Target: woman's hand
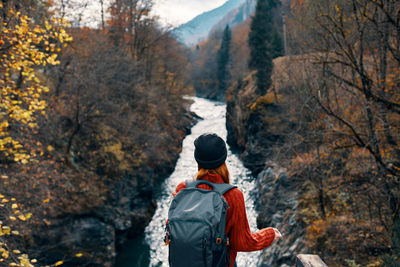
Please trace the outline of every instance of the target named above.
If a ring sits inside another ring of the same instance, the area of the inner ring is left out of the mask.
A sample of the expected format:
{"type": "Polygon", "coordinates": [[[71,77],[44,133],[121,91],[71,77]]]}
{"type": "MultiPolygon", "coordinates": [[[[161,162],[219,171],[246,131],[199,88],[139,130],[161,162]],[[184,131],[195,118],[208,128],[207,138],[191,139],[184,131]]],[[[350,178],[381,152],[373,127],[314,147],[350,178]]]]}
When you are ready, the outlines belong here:
{"type": "Polygon", "coordinates": [[[276,241],[282,238],[282,235],[278,229],[274,228],[273,229],[275,234],[274,241],[276,241]]]}

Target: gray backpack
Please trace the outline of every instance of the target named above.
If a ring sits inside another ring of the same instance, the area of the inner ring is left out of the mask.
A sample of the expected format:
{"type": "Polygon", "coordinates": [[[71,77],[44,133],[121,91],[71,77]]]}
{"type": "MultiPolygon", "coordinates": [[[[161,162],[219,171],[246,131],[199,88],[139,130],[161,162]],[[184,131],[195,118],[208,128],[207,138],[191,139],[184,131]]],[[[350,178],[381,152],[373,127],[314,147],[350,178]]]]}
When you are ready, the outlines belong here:
{"type": "Polygon", "coordinates": [[[223,194],[236,187],[228,184],[221,184],[213,183],[203,180],[196,181],[186,181],[186,188],[181,190],[175,197],[172,202],[169,210],[165,241],[169,246],[169,263],[171,267],[215,267],[220,266],[227,267],[229,263],[229,240],[225,233],[225,224],[228,205],[223,196],[223,194]],[[196,188],[200,184],[206,184],[212,187],[213,191],[196,188]]]}

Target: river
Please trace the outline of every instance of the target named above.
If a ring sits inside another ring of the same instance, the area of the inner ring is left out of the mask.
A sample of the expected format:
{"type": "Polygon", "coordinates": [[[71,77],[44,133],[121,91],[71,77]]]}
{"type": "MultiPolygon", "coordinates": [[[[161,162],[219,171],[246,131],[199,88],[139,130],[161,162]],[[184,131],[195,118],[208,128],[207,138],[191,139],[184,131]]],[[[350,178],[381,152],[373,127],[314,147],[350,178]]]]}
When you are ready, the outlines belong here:
{"type": "MultiPolygon", "coordinates": [[[[157,201],[157,208],[152,220],[147,227],[143,236],[137,239],[129,241],[118,255],[116,265],[118,267],[168,267],[168,247],[164,246],[163,242],[165,222],[167,218],[169,205],[171,201],[172,197],[171,193],[175,190],[176,185],[185,180],[193,177],[197,171],[197,164],[194,159],[194,140],[200,135],[207,132],[212,132],[217,134],[225,140],[227,135],[225,115],[226,113],[226,104],[219,102],[215,102],[196,97],[190,97],[194,102],[191,106],[191,111],[195,113],[203,119],[191,128],[191,134],[185,137],[182,146],[182,150],[173,173],[165,180],[159,189],[154,193],[157,201]]],[[[231,175],[231,183],[241,189],[244,194],[247,214],[251,230],[256,231],[256,220],[257,214],[254,208],[254,199],[252,195],[254,192],[255,182],[249,170],[245,168],[239,158],[228,148],[227,165],[231,175]]],[[[257,266],[260,252],[242,253],[238,252],[237,261],[238,267],[257,266]]]]}

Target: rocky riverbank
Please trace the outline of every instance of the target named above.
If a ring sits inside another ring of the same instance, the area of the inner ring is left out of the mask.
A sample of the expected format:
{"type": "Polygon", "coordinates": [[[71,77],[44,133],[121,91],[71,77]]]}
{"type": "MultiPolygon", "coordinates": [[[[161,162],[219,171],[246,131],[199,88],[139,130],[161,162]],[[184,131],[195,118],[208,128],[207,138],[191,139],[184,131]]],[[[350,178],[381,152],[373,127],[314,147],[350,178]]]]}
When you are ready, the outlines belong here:
{"type": "Polygon", "coordinates": [[[297,185],[301,184],[293,178],[288,176],[287,171],[276,165],[272,165],[264,169],[257,177],[257,187],[258,189],[256,201],[256,208],[258,211],[257,224],[258,228],[261,228],[270,226],[279,229],[283,235],[283,239],[275,243],[270,247],[262,252],[259,266],[264,267],[276,266],[283,267],[293,266],[295,260],[295,256],[305,250],[304,237],[305,232],[303,223],[298,218],[297,214],[299,189],[297,185]]]}
{"type": "Polygon", "coordinates": [[[44,265],[62,261],[64,266],[113,266],[119,248],[127,238],[133,238],[143,233],[145,227],[152,218],[156,205],[153,195],[154,190],[173,170],[180,152],[183,138],[187,135],[196,119],[195,115],[189,111],[189,101],[183,100],[188,102],[175,106],[170,106],[166,111],[160,104],[160,110],[151,112],[167,112],[169,117],[166,121],[164,115],[150,114],[146,115],[148,119],[133,126],[136,131],[136,136],[125,136],[127,125],[120,125],[111,129],[112,121],[99,125],[95,134],[88,129],[84,129],[77,134],[72,142],[69,160],[63,159],[62,144],[54,144],[41,161],[36,162],[36,168],[32,168],[28,165],[10,165],[0,174],[7,174],[8,179],[1,179],[1,183],[6,184],[15,191],[8,193],[17,199],[24,210],[32,212],[32,218],[25,223],[21,223],[13,229],[18,229],[22,235],[14,240],[19,249],[29,254],[30,258],[34,258],[44,265]],[[142,128],[143,142],[138,144],[137,133],[142,128]],[[32,180],[33,176],[39,180],[32,180]]]}

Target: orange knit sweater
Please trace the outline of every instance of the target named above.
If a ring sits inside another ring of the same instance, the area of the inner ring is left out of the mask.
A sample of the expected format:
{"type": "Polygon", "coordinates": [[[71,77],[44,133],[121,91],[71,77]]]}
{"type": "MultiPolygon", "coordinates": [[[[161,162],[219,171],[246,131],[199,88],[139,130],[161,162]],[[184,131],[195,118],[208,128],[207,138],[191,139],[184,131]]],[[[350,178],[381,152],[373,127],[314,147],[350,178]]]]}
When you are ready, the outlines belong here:
{"type": "MultiPolygon", "coordinates": [[[[224,194],[224,196],[229,206],[227,213],[226,224],[226,233],[229,237],[231,248],[230,257],[231,267],[233,267],[238,251],[249,252],[264,249],[271,245],[274,239],[275,235],[273,228],[265,228],[253,233],[251,233],[248,222],[246,212],[243,194],[239,189],[235,188],[224,194]]],[[[217,174],[212,174],[208,173],[203,179],[214,183],[223,183],[222,178],[217,174]]],[[[186,187],[186,183],[182,182],[177,186],[175,192],[173,193],[174,197],[178,192],[186,187]]],[[[198,186],[199,188],[211,190],[212,188],[207,185],[203,184],[198,186]]]]}

